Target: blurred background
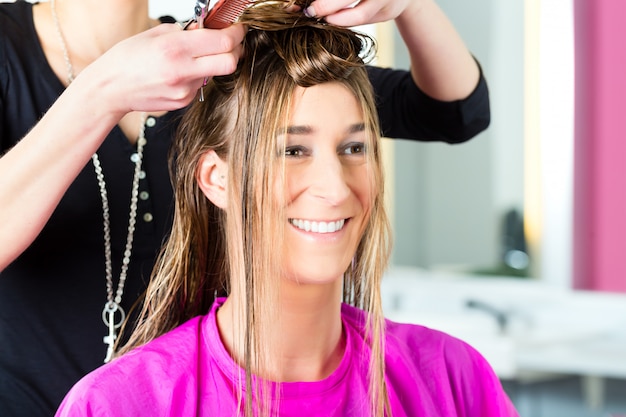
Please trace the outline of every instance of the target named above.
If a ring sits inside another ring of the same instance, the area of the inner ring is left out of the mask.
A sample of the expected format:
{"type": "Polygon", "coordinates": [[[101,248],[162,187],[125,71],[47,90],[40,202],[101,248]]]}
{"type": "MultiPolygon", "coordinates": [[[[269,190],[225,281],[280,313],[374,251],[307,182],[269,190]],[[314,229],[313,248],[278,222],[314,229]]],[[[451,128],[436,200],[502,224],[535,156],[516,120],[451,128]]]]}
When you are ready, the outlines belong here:
{"type": "MultiPolygon", "coordinates": [[[[382,288],[387,317],[441,329],[469,342],[488,359],[523,417],[618,417],[626,413],[626,219],[626,144],[625,104],[620,97],[626,97],[626,53],[621,46],[626,35],[626,3],[620,0],[437,0],[482,66],[490,89],[492,119],[489,129],[461,146],[386,139],[384,145],[386,161],[388,200],[394,231],[393,261],[382,288]]],[[[409,68],[408,56],[393,22],[358,28],[377,38],[379,49],[376,65],[409,68]]],[[[154,16],[168,13],[182,20],[190,16],[194,1],[150,0],[154,16]]]]}
{"type": "MultiPolygon", "coordinates": [[[[471,141],[458,145],[384,139],[390,211],[394,230],[393,263],[382,286],[386,315],[393,320],[422,324],[448,332],[470,343],[490,361],[522,417],[614,417],[626,415],[626,125],[623,121],[626,108],[626,24],[626,1],[616,0],[437,0],[482,66],[490,89],[492,118],[490,128],[471,141]]],[[[378,65],[408,68],[408,56],[393,23],[358,28],[376,37],[379,45],[378,65]]],[[[170,15],[185,21],[192,15],[195,0],[149,0],[152,16],[170,15]]]]}

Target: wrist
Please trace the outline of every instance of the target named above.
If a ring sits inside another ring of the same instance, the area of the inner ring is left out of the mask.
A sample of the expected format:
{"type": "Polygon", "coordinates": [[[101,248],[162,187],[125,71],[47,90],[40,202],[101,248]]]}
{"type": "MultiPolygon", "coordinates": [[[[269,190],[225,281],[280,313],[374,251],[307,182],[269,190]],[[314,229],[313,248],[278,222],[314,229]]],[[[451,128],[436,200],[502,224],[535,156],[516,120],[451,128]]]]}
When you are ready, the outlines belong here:
{"type": "Polygon", "coordinates": [[[423,15],[427,13],[427,9],[429,6],[429,2],[432,7],[432,5],[434,0],[408,0],[405,9],[395,18],[396,24],[400,25],[406,22],[408,24],[416,24],[417,19],[421,19],[423,15]]]}
{"type": "Polygon", "coordinates": [[[108,121],[113,125],[117,124],[121,118],[132,110],[125,105],[124,95],[120,95],[120,83],[115,81],[117,78],[113,71],[101,70],[98,66],[98,61],[85,68],[76,78],[68,88],[71,92],[78,102],[82,103],[82,109],[100,120],[108,121]]]}

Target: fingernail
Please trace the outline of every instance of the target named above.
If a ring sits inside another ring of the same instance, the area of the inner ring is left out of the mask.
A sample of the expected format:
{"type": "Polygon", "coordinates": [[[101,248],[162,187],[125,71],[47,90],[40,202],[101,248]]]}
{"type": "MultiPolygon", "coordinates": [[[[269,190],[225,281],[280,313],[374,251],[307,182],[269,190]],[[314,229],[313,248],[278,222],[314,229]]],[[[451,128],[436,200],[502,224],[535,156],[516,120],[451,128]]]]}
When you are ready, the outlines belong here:
{"type": "Polygon", "coordinates": [[[316,17],[316,13],[315,10],[313,6],[308,6],[304,11],[305,16],[309,17],[307,18],[312,18],[316,17]]]}

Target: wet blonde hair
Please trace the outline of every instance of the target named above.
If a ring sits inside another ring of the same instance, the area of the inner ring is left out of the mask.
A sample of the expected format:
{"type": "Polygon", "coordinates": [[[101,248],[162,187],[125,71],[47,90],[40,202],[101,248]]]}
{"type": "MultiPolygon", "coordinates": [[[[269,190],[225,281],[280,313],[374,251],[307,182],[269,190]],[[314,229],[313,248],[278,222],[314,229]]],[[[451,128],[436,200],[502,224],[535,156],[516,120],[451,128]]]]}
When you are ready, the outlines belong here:
{"type": "MultiPolygon", "coordinates": [[[[371,39],[350,29],[331,26],[286,7],[295,5],[305,8],[309,1],[266,1],[256,1],[239,20],[250,28],[244,40],[244,53],[234,75],[213,78],[204,91],[205,101],[194,102],[184,116],[172,149],[171,173],[175,196],[175,215],[171,233],[160,255],[152,275],[136,328],[121,353],[148,342],[195,316],[208,313],[216,294],[225,295],[234,290],[243,296],[243,308],[238,313],[239,329],[244,332],[243,358],[236,358],[246,372],[246,386],[252,386],[252,375],[270,378],[262,373],[272,361],[272,344],[264,330],[276,315],[277,282],[274,278],[281,267],[279,256],[284,222],[273,181],[283,176],[284,145],[278,141],[278,133],[287,125],[293,94],[297,87],[309,87],[334,81],[346,87],[361,105],[367,137],[366,151],[373,191],[369,217],[352,263],[344,273],[344,301],[367,311],[366,340],[371,349],[370,374],[372,416],[390,415],[384,375],[384,323],[380,295],[380,283],[390,253],[390,231],[383,201],[383,177],[379,144],[379,127],[372,89],[365,68],[364,58],[374,55],[374,45],[371,39]],[[228,208],[223,211],[212,204],[199,188],[196,179],[200,159],[209,149],[228,162],[228,208]]],[[[253,390],[248,388],[244,402],[246,416],[252,416],[255,408],[265,415],[271,406],[267,399],[253,403],[253,390]]]]}

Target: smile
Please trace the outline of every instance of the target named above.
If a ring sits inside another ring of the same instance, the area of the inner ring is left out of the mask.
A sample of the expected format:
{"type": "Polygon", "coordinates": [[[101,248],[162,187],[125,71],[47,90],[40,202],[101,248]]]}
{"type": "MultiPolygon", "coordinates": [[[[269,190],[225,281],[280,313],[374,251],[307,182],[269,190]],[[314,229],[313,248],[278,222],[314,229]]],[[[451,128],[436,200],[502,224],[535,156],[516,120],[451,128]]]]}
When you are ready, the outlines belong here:
{"type": "Polygon", "coordinates": [[[325,233],[332,233],[340,230],[344,227],[345,219],[340,220],[331,222],[316,221],[312,221],[299,219],[288,219],[289,223],[299,229],[309,232],[324,234],[325,233]]]}

